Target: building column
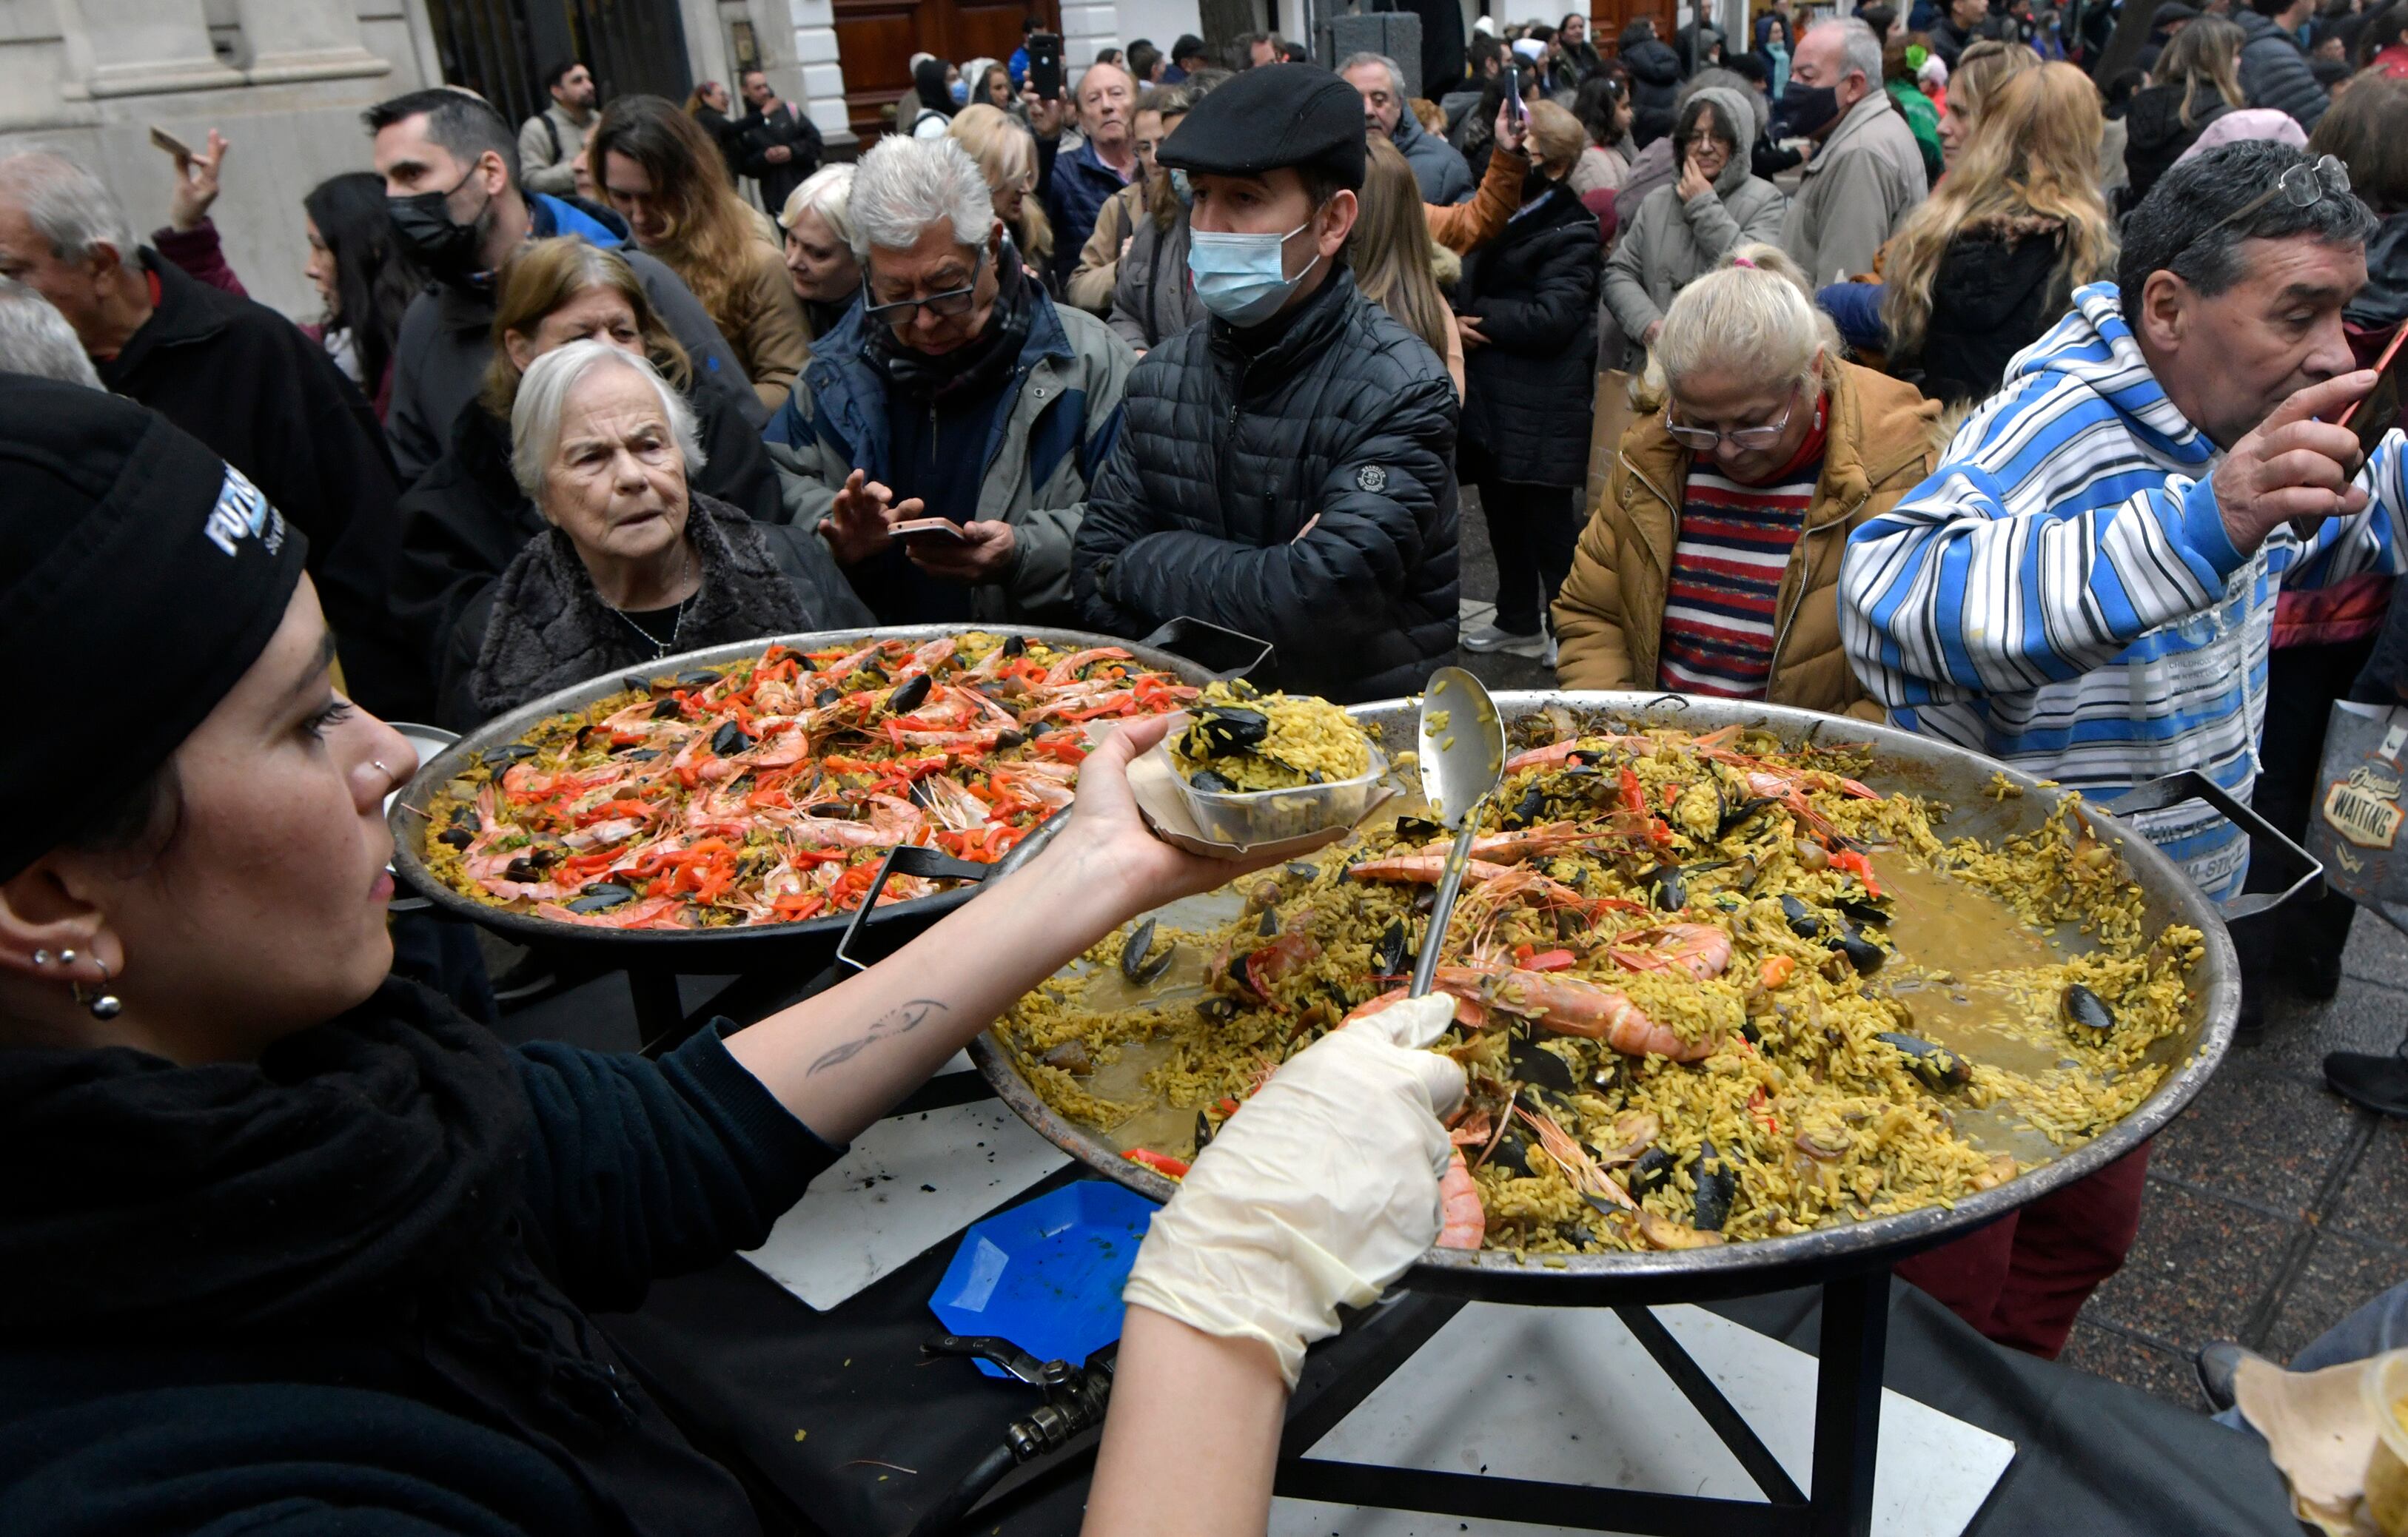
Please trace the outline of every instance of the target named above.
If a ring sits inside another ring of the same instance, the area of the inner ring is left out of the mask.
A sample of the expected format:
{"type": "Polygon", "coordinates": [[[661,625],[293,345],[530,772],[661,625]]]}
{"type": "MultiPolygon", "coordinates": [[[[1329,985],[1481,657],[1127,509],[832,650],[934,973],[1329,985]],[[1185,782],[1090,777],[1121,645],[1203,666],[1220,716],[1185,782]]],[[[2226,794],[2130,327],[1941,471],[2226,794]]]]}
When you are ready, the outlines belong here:
{"type": "Polygon", "coordinates": [[[803,107],[830,146],[850,146],[857,142],[851,128],[831,0],[788,0],[793,24],[794,55],[801,72],[803,107]]]}
{"type": "Polygon", "coordinates": [[[357,14],[351,0],[238,0],[237,13],[250,57],[244,75],[251,83],[262,84],[317,79],[379,76],[391,72],[390,62],[369,51],[363,44],[357,14]]]}
{"type": "Polygon", "coordinates": [[[223,88],[246,83],[242,75],[218,59],[211,49],[202,0],[58,0],[58,16],[71,78],[61,87],[61,95],[69,100],[223,88]]]}
{"type": "Polygon", "coordinates": [[[1118,8],[1111,3],[1074,3],[1065,0],[1061,11],[1064,44],[1064,76],[1073,85],[1103,48],[1125,46],[1120,34],[1118,8]]]}

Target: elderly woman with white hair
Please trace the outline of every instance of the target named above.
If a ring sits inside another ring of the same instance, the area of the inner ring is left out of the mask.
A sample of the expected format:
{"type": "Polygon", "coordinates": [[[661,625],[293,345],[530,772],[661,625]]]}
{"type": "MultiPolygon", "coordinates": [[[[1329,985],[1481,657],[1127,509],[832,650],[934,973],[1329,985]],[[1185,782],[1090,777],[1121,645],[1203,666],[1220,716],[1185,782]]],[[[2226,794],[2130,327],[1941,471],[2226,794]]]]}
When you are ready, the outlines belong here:
{"type": "Polygon", "coordinates": [[[807,329],[813,339],[827,335],[859,298],[862,268],[853,253],[853,227],[848,209],[856,168],[852,163],[822,166],[790,193],[778,220],[783,234],[784,263],[792,287],[802,304],[807,329]]]}
{"type": "Polygon", "coordinates": [[[897,135],[882,139],[860,162],[846,208],[864,298],[818,341],[795,391],[766,433],[795,524],[820,532],[855,589],[885,623],[1039,620],[1070,614],[1070,550],[1082,505],[1111,446],[1133,354],[1094,316],[1054,304],[1004,230],[981,167],[955,139],[915,140],[897,135]]]}
{"type": "Polygon", "coordinates": [[[1775,247],[1751,244],[1679,292],[1659,323],[1647,386],[1656,398],[1625,433],[1603,495],[1594,509],[1555,606],[1560,684],[1572,689],[1672,690],[1880,718],[1851,673],[1839,634],[1836,585],[1849,531],[1887,511],[1928,474],[1936,459],[1938,408],[1910,385],[1843,361],[1831,323],[1811,302],[1799,271],[1775,247]]]}
{"type": "Polygon", "coordinates": [[[536,358],[521,380],[510,420],[512,474],[550,527],[509,563],[494,588],[456,624],[445,662],[440,709],[446,725],[464,730],[562,687],[711,645],[862,622],[866,618],[812,539],[794,529],[754,523],[739,509],[691,490],[688,477],[704,464],[694,410],[645,358],[602,339],[572,342],[536,358]]]}

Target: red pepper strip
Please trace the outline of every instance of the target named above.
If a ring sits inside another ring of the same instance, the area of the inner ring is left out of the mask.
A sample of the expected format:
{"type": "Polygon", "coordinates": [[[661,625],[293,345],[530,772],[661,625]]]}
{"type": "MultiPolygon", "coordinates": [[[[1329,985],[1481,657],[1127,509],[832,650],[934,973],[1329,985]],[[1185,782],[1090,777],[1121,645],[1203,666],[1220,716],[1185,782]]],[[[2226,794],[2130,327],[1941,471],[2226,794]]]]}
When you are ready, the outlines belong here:
{"type": "Polygon", "coordinates": [[[1515,944],[1512,948],[1512,952],[1518,965],[1526,965],[1535,953],[1535,946],[1527,942],[1515,944]]]}
{"type": "Polygon", "coordinates": [[[1240,1107],[1239,1102],[1235,1098],[1225,1097],[1217,1102],[1217,1105],[1222,1111],[1225,1117],[1236,1114],[1240,1107]]]}
{"type": "Polygon", "coordinates": [[[1645,805],[1643,790],[1633,769],[1626,765],[1620,770],[1619,784],[1621,804],[1626,807],[1643,811],[1645,805]]]}
{"type": "Polygon", "coordinates": [[[1882,893],[1868,856],[1855,849],[1842,849],[1830,855],[1829,863],[1834,867],[1856,875],[1866,887],[1870,895],[1878,900],[1882,893]]]}
{"type": "Polygon", "coordinates": [[[1750,1108],[1756,1112],[1769,1133],[1778,1136],[1781,1131],[1777,1119],[1766,1107],[1768,1102],[1765,1089],[1759,1084],[1751,1096],[1750,1108]]]}
{"type": "Polygon", "coordinates": [[[825,905],[825,896],[820,892],[785,893],[773,900],[770,907],[780,917],[793,921],[810,918],[825,905]]]}
{"type": "Polygon", "coordinates": [[[1568,969],[1577,963],[1577,957],[1570,949],[1552,948],[1526,956],[1520,962],[1522,969],[1542,973],[1568,969]]]}
{"type": "Polygon", "coordinates": [[[1127,1150],[1124,1154],[1125,1158],[1153,1171],[1175,1179],[1183,1178],[1190,1171],[1191,1165],[1185,1161],[1140,1148],[1127,1150]]]}
{"type": "Polygon", "coordinates": [[[616,799],[602,803],[579,815],[576,819],[578,826],[587,826],[601,821],[623,817],[650,818],[658,808],[644,801],[628,799],[616,799]]]}
{"type": "Polygon", "coordinates": [[[1089,750],[1082,737],[1075,733],[1053,733],[1035,740],[1031,745],[1034,751],[1060,761],[1075,764],[1082,762],[1089,750]]]}

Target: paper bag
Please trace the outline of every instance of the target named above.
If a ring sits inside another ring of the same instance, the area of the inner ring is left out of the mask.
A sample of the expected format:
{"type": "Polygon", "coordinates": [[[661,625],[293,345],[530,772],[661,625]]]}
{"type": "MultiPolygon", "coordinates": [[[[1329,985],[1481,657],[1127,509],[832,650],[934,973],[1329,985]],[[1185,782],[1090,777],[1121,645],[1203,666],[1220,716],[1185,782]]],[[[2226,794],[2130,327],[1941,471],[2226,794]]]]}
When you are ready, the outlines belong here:
{"type": "Polygon", "coordinates": [[[2317,795],[2306,839],[2309,851],[2324,864],[2329,885],[2398,927],[2408,930],[2408,859],[2402,858],[2402,782],[2408,776],[2408,707],[2388,707],[2337,701],[2331,708],[2319,773],[2317,795]]]}

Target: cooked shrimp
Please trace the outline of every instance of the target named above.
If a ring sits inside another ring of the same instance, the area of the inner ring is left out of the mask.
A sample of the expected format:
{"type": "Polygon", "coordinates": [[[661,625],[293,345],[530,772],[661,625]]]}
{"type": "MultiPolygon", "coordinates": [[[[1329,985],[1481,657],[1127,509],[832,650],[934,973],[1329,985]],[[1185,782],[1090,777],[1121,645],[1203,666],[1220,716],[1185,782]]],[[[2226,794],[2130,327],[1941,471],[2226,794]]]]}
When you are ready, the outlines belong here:
{"type": "Polygon", "coordinates": [[[1608,952],[1617,964],[1633,971],[1670,969],[1678,966],[1701,981],[1720,975],[1727,967],[1734,948],[1728,933],[1710,924],[1675,923],[1628,932],[1617,937],[1608,952]]]}
{"type": "Polygon", "coordinates": [[[1480,1248],[1484,1238],[1484,1211],[1477,1186],[1460,1149],[1451,1152],[1448,1167],[1440,1183],[1441,1225],[1436,1243],[1437,1247],[1474,1250],[1480,1248]]]}
{"type": "Polygon", "coordinates": [[[1599,1040],[1613,1050],[1631,1056],[1659,1055],[1683,1063],[1703,1060],[1719,1049],[1720,1041],[1713,1036],[1692,1042],[1652,1019],[1625,993],[1574,977],[1500,967],[1488,970],[1440,967],[1435,986],[1455,996],[1469,995],[1496,1008],[1528,1018],[1557,1032],[1599,1040]]]}

